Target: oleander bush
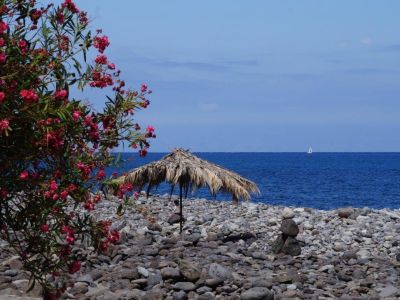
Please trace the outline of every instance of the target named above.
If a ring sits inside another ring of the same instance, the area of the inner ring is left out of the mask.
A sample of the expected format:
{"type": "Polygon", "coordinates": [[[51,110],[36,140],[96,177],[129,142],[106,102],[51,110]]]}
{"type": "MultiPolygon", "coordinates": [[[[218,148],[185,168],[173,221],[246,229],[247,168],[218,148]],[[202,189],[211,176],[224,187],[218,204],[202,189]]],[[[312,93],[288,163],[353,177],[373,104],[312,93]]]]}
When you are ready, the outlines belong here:
{"type": "MultiPolygon", "coordinates": [[[[106,220],[95,220],[90,213],[102,198],[96,188],[106,180],[105,168],[115,160],[110,151],[122,143],[138,149],[141,156],[145,155],[149,146],[148,139],[155,137],[153,126],[143,131],[133,118],[137,111],[150,105],[147,96],[152,92],[143,84],[138,91],[128,89],[120,76],[120,72],[105,54],[110,42],[100,29],[93,33],[88,29],[89,20],[86,13],[79,10],[71,0],[66,0],[59,5],[53,4],[43,7],[34,0],[0,0],[0,238],[6,240],[22,259],[24,268],[32,274],[31,282],[41,284],[47,294],[63,293],[69,274],[79,271],[81,263],[71,250],[79,239],[88,238],[98,251],[105,251],[110,244],[119,241],[119,232],[110,230],[110,222],[106,220]],[[96,112],[90,103],[73,97],[74,91],[88,89],[104,89],[104,109],[96,112]]],[[[132,191],[132,187],[123,186],[117,193],[120,198],[132,191]]]]}

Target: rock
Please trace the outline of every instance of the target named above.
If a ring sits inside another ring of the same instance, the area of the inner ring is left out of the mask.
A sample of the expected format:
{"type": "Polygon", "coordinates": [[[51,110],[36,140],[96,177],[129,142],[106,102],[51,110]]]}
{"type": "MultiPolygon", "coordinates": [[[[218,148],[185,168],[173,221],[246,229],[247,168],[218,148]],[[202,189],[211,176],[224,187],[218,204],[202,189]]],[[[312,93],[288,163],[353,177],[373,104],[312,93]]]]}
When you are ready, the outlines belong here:
{"type": "Polygon", "coordinates": [[[14,256],[8,259],[3,262],[2,263],[3,266],[8,266],[12,269],[19,270],[21,270],[23,266],[23,264],[19,256],[14,256]]]}
{"type": "Polygon", "coordinates": [[[356,253],[359,258],[364,259],[368,259],[370,256],[370,252],[368,250],[364,249],[361,250],[356,253]]]}
{"type": "Polygon", "coordinates": [[[346,273],[342,271],[340,272],[339,272],[337,276],[339,280],[347,282],[352,281],[352,277],[346,274],[346,273]]]}
{"type": "Polygon", "coordinates": [[[357,259],[357,251],[353,250],[348,250],[343,253],[342,258],[348,260],[353,259],[357,259]]]}
{"type": "Polygon", "coordinates": [[[243,300],[273,300],[274,298],[274,293],[269,290],[269,289],[262,287],[256,287],[252,288],[243,292],[242,291],[241,298],[243,300]]]}
{"type": "Polygon", "coordinates": [[[298,241],[294,238],[289,236],[286,240],[282,248],[282,253],[292,256],[297,256],[301,254],[301,247],[298,241]]]}
{"type": "MultiPolygon", "coordinates": [[[[28,291],[27,290],[29,286],[29,280],[25,279],[20,279],[12,282],[12,286],[13,286],[18,290],[22,292],[28,291]]],[[[28,293],[27,292],[26,296],[34,297],[38,297],[42,295],[42,289],[40,285],[41,284],[35,284],[34,288],[28,293]]]]}
{"type": "Polygon", "coordinates": [[[154,246],[150,247],[147,247],[143,249],[143,255],[152,256],[157,256],[159,252],[159,249],[157,247],[153,247],[154,246]]]}
{"type": "Polygon", "coordinates": [[[200,278],[201,272],[200,268],[198,264],[192,261],[186,260],[180,260],[179,264],[179,268],[180,272],[185,279],[189,281],[194,282],[196,281],[200,278]]]}
{"type": "Polygon", "coordinates": [[[18,271],[14,269],[8,269],[10,270],[6,270],[4,273],[4,275],[12,277],[14,277],[18,275],[18,271]]]}
{"type": "Polygon", "coordinates": [[[138,268],[137,266],[137,269],[138,273],[142,275],[142,276],[147,278],[149,276],[149,272],[148,270],[144,268],[139,266],[138,268]]]}
{"type": "MultiPolygon", "coordinates": [[[[180,223],[180,215],[176,213],[173,214],[169,217],[167,222],[171,225],[175,224],[180,223]]],[[[184,221],[185,221],[184,217],[183,220],[184,221]]]]}
{"type": "Polygon", "coordinates": [[[232,272],[226,268],[221,265],[216,263],[212,263],[209,267],[209,276],[213,278],[219,278],[223,280],[232,280],[233,278],[232,272]]]}
{"type": "Polygon", "coordinates": [[[216,299],[215,295],[211,292],[207,292],[203,294],[199,296],[198,296],[197,300],[212,300],[216,299]]]}
{"type": "Polygon", "coordinates": [[[282,212],[282,218],[285,219],[289,219],[294,218],[295,215],[293,210],[291,208],[285,207],[282,212]]]}
{"type": "Polygon", "coordinates": [[[292,220],[294,219],[284,219],[282,222],[281,227],[281,229],[280,227],[282,233],[289,236],[295,237],[297,236],[299,232],[299,228],[295,221],[292,220]]]}
{"type": "Polygon", "coordinates": [[[170,267],[166,267],[162,269],[161,268],[161,273],[162,279],[166,280],[171,279],[176,280],[180,278],[181,276],[181,275],[178,269],[170,267]]]}
{"type": "Polygon", "coordinates": [[[193,233],[185,237],[185,241],[186,240],[193,243],[194,245],[198,245],[197,244],[201,238],[202,237],[200,233],[193,233]]]}
{"type": "Polygon", "coordinates": [[[284,236],[281,234],[280,234],[273,243],[272,246],[272,251],[276,254],[281,253],[282,251],[283,245],[284,247],[285,240],[284,236]]]}
{"type": "Polygon", "coordinates": [[[245,232],[243,233],[237,233],[231,234],[224,238],[223,241],[225,243],[230,241],[235,242],[241,240],[247,241],[248,240],[255,240],[256,238],[255,234],[250,232],[245,232]]]}
{"type": "Polygon", "coordinates": [[[346,207],[348,208],[342,208],[338,209],[337,213],[340,218],[348,218],[354,213],[354,209],[350,207],[346,207]]]}
{"type": "Polygon", "coordinates": [[[196,286],[191,282],[177,282],[177,283],[173,285],[173,289],[178,290],[182,290],[188,292],[196,289],[196,286]]]}
{"type": "Polygon", "coordinates": [[[157,270],[156,272],[152,273],[150,273],[148,278],[147,281],[147,288],[149,289],[156,285],[157,285],[163,281],[160,271],[157,270]]]}
{"type": "Polygon", "coordinates": [[[214,288],[218,286],[223,284],[224,282],[225,281],[221,278],[212,278],[210,279],[206,279],[205,282],[206,285],[212,288],[214,288]]]}
{"type": "Polygon", "coordinates": [[[115,295],[115,299],[122,299],[137,300],[141,300],[143,299],[145,294],[143,291],[137,289],[134,289],[130,290],[124,290],[118,291],[115,295]]]}
{"type": "Polygon", "coordinates": [[[392,285],[389,285],[385,287],[380,291],[379,296],[382,298],[388,297],[392,297],[396,296],[399,292],[399,289],[392,285]]]}
{"type": "Polygon", "coordinates": [[[162,228],[158,223],[154,222],[150,222],[147,226],[149,230],[154,231],[161,232],[162,230],[162,228]]]}
{"type": "Polygon", "coordinates": [[[145,293],[145,294],[141,300],[163,300],[164,298],[164,292],[162,291],[149,291],[145,293]]]}
{"type": "Polygon", "coordinates": [[[119,272],[121,279],[125,279],[132,280],[138,279],[140,277],[139,272],[137,268],[129,269],[124,268],[119,272]]]}
{"type": "MultiPolygon", "coordinates": [[[[99,270],[95,269],[91,271],[90,271],[89,275],[92,277],[93,281],[95,281],[101,278],[102,276],[103,278],[103,273],[99,270]]],[[[135,269],[137,272],[136,268],[135,269]]]]}
{"type": "Polygon", "coordinates": [[[204,286],[200,287],[195,291],[199,294],[203,294],[207,292],[211,292],[213,290],[209,287],[207,286],[204,286]]]}
{"type": "Polygon", "coordinates": [[[76,294],[83,294],[87,293],[89,289],[88,288],[88,284],[87,284],[84,282],[76,282],[73,287],[69,290],[69,292],[75,295],[76,294]]]}
{"type": "Polygon", "coordinates": [[[173,293],[172,298],[174,300],[187,300],[188,298],[187,294],[182,290],[181,291],[175,292],[173,293]]]}

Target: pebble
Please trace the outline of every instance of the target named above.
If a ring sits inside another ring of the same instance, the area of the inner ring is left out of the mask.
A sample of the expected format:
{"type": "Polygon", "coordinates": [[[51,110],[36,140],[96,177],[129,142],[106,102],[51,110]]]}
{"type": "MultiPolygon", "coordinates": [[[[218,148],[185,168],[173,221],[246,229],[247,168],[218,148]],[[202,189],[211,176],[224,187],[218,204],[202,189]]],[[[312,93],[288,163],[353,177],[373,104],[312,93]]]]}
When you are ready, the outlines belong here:
{"type": "MultiPolygon", "coordinates": [[[[102,300],[111,299],[196,299],[200,300],[231,299],[397,299],[400,295],[400,236],[400,210],[384,210],[349,208],[329,211],[324,211],[308,208],[291,208],[261,204],[247,204],[234,206],[227,202],[208,201],[203,199],[185,200],[184,215],[184,233],[179,235],[179,220],[175,204],[167,198],[151,196],[147,199],[143,197],[126,209],[125,215],[121,217],[114,216],[119,201],[102,201],[94,212],[101,219],[115,220],[114,228],[122,229],[123,242],[112,247],[108,253],[99,254],[92,248],[76,242],[73,251],[83,258],[81,273],[72,276],[76,284],[66,290],[65,298],[102,300]],[[272,251],[274,242],[283,233],[285,237],[282,246],[287,250],[276,254],[272,251]],[[139,211],[146,211],[147,217],[143,216],[139,211]],[[149,222],[148,215],[156,221],[149,222]]],[[[0,300],[5,295],[13,295],[20,298],[40,295],[40,288],[27,295],[29,273],[22,271],[22,261],[13,254],[7,243],[0,240],[0,300]]]]}
{"type": "Polygon", "coordinates": [[[282,212],[282,218],[285,219],[289,219],[294,218],[295,214],[293,210],[291,208],[285,207],[282,212]]]}

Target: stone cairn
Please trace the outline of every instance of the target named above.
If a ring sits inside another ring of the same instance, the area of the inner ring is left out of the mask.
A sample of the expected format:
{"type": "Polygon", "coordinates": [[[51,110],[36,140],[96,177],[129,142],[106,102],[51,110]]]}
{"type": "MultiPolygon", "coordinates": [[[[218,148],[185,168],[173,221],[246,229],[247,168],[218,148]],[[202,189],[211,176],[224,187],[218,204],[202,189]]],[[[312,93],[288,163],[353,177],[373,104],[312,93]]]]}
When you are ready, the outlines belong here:
{"type": "Polygon", "coordinates": [[[301,247],[300,243],[296,238],[299,232],[299,227],[293,219],[294,215],[293,209],[285,208],[282,213],[283,220],[280,229],[281,233],[273,243],[272,249],[275,254],[281,253],[289,255],[294,256],[300,255],[301,251],[301,247]]]}

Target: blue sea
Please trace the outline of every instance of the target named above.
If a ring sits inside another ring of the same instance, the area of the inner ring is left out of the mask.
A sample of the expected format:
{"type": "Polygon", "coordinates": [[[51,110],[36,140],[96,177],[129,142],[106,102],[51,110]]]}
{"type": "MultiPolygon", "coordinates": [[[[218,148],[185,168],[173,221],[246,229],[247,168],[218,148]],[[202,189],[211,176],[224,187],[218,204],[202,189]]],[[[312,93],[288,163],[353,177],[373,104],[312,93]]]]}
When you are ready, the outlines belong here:
{"type": "MultiPolygon", "coordinates": [[[[331,209],[345,206],[379,208],[400,208],[400,153],[315,153],[311,154],[303,153],[194,153],[195,155],[232,170],[255,182],[261,191],[261,195],[252,197],[252,201],[278,205],[331,209]]],[[[122,158],[125,162],[118,168],[118,172],[128,171],[139,166],[159,159],[167,153],[150,153],[143,159],[132,153],[123,153],[122,158]]],[[[189,197],[197,197],[214,199],[207,189],[201,189],[189,197]]],[[[153,190],[152,194],[164,194],[169,192],[169,185],[163,184],[157,190],[153,190]]],[[[219,194],[215,200],[231,200],[229,195],[219,194]]]]}

